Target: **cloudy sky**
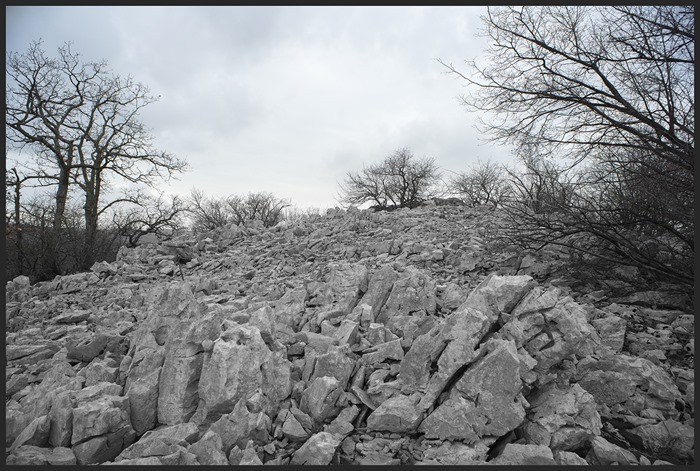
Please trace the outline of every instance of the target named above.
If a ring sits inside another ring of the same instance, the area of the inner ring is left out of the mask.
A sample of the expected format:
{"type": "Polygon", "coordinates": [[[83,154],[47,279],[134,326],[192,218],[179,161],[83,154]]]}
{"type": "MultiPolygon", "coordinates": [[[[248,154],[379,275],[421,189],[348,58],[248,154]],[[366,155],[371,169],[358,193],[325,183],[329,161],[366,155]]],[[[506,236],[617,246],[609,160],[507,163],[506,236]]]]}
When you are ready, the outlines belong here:
{"type": "Polygon", "coordinates": [[[191,170],[161,187],[166,193],[186,195],[195,187],[214,197],[267,190],[299,207],[329,208],[338,205],[339,184],[349,172],[382,160],[396,149],[406,147],[417,157],[434,157],[446,177],[481,160],[512,161],[510,150],[484,141],[474,126],[477,117],[460,104],[459,95],[465,92],[464,82],[447,72],[437,59],[457,65],[480,56],[485,40],[476,36],[485,7],[370,6],[280,7],[227,6],[211,7],[181,6],[96,6],[7,6],[6,51],[25,52],[32,40],[42,39],[47,54],[54,55],[57,47],[69,40],[85,60],[105,59],[116,74],[132,76],[162,98],[142,111],[141,119],[153,130],[156,146],[188,160],[191,170]]]}

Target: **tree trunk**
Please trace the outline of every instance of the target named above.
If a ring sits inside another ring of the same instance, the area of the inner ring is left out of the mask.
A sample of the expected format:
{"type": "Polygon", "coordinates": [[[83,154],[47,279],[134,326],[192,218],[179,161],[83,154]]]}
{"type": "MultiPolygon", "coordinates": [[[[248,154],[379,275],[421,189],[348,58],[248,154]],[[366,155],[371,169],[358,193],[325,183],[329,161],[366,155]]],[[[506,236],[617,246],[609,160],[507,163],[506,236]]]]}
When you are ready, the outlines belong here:
{"type": "Polygon", "coordinates": [[[63,222],[68,195],[69,185],[69,170],[66,168],[62,168],[59,176],[58,187],[56,193],[56,210],[54,215],[53,226],[54,232],[59,232],[63,222]]]}
{"type": "Polygon", "coordinates": [[[86,228],[85,241],[85,251],[84,268],[88,268],[94,264],[96,256],[95,256],[98,221],[98,196],[93,188],[87,187],[85,191],[85,204],[84,211],[86,228]]]}

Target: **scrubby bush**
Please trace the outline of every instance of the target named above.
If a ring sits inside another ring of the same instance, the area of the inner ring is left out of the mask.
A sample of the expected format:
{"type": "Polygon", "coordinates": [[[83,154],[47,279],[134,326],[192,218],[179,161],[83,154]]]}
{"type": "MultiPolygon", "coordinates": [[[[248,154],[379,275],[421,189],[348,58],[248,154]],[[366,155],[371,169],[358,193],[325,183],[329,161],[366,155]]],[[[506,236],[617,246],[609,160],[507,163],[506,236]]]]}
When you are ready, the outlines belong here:
{"type": "Polygon", "coordinates": [[[95,236],[97,242],[90,251],[86,250],[86,233],[81,208],[74,205],[68,205],[65,210],[61,229],[57,231],[53,228],[54,206],[48,197],[37,196],[22,205],[22,215],[19,225],[14,220],[6,226],[6,274],[9,280],[20,275],[27,275],[32,283],[53,279],[57,275],[64,275],[86,270],[97,260],[113,261],[122,242],[117,229],[113,227],[99,227],[95,236]]]}
{"type": "Polygon", "coordinates": [[[278,198],[271,193],[265,192],[250,193],[246,196],[232,195],[223,198],[207,197],[201,190],[193,189],[190,194],[188,211],[190,215],[190,227],[196,232],[206,232],[230,224],[243,225],[257,220],[265,227],[271,227],[279,223],[284,217],[283,210],[291,205],[288,200],[278,198]]]}
{"type": "Polygon", "coordinates": [[[340,200],[346,204],[358,206],[369,202],[374,203],[373,208],[380,210],[400,208],[414,208],[442,193],[437,188],[440,175],[434,158],[416,159],[408,149],[404,148],[396,151],[381,162],[364,168],[361,172],[348,172],[345,182],[340,185],[341,192],[340,200]]]}
{"type": "Polygon", "coordinates": [[[486,204],[498,207],[510,189],[510,187],[504,167],[491,161],[479,162],[468,171],[458,173],[458,174],[450,179],[449,186],[450,191],[455,194],[468,206],[472,207],[486,204]]]}

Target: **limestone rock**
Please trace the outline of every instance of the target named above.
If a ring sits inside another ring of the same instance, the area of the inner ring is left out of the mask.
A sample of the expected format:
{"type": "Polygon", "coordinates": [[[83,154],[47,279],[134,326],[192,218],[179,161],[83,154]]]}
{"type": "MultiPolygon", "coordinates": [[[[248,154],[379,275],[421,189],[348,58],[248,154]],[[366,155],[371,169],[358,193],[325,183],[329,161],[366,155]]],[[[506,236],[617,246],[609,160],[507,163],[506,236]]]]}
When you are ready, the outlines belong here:
{"type": "Polygon", "coordinates": [[[250,439],[259,443],[269,443],[270,439],[269,433],[271,429],[271,419],[263,412],[250,412],[246,406],[245,398],[241,398],[236,404],[230,413],[222,416],[215,423],[211,425],[210,430],[218,434],[221,438],[224,453],[229,454],[231,449],[236,445],[243,450],[250,439]]]}
{"type": "Polygon", "coordinates": [[[331,461],[342,440],[342,439],[328,432],[318,432],[310,437],[294,454],[290,464],[295,465],[328,465],[331,461]]]}
{"type": "Polygon", "coordinates": [[[429,447],[422,455],[423,463],[430,462],[430,464],[451,466],[458,465],[468,465],[480,464],[486,461],[489,448],[483,441],[479,441],[471,445],[459,442],[446,441],[437,447],[429,447]]]}
{"type": "Polygon", "coordinates": [[[377,345],[363,352],[363,361],[368,364],[372,364],[384,362],[386,360],[390,360],[401,361],[404,357],[404,352],[401,346],[401,342],[400,338],[395,340],[377,345]]]}
{"type": "Polygon", "coordinates": [[[509,314],[513,309],[530,290],[534,287],[536,283],[529,275],[511,276],[506,276],[490,275],[472,291],[462,305],[464,308],[468,307],[480,311],[488,317],[492,322],[496,320],[501,313],[509,314]]]}
{"type": "Polygon", "coordinates": [[[553,454],[555,460],[557,464],[561,466],[578,465],[590,465],[586,460],[575,453],[568,451],[558,450],[554,450],[553,454]]]}
{"type": "Polygon", "coordinates": [[[23,358],[30,357],[33,359],[37,358],[37,354],[45,353],[43,358],[50,358],[60,348],[57,343],[50,342],[52,343],[45,343],[30,345],[8,345],[6,348],[6,357],[7,361],[15,361],[23,358]]]}
{"type": "MultiPolygon", "coordinates": [[[[383,323],[391,328],[391,319],[396,316],[400,316],[409,315],[413,312],[422,311],[431,315],[435,314],[436,310],[436,284],[427,274],[416,268],[408,266],[405,270],[393,284],[390,294],[383,306],[378,312],[376,316],[376,322],[383,323]]],[[[373,305],[373,311],[377,311],[373,305]]]]}
{"type": "Polygon", "coordinates": [[[178,442],[182,441],[191,442],[198,434],[198,429],[196,425],[190,422],[191,423],[184,423],[170,426],[162,425],[155,429],[149,431],[144,434],[139,441],[142,442],[153,439],[167,438],[178,442]]]}
{"type": "Polygon", "coordinates": [[[346,314],[349,314],[357,304],[358,301],[367,290],[368,286],[368,273],[367,268],[363,263],[350,264],[346,262],[329,263],[330,273],[328,277],[327,288],[333,303],[346,314]]]}
{"type": "Polygon", "coordinates": [[[55,447],[68,447],[71,443],[73,419],[73,405],[70,391],[63,391],[54,396],[54,398],[49,415],[50,421],[50,430],[49,443],[55,447]]]}
{"type": "Polygon", "coordinates": [[[412,343],[411,347],[401,362],[400,367],[399,379],[402,383],[404,392],[423,391],[430,377],[430,367],[433,361],[437,359],[442,350],[438,347],[443,346],[438,340],[440,339],[439,335],[442,329],[442,325],[437,325],[428,332],[417,337],[412,343]]]}
{"type": "Polygon", "coordinates": [[[125,448],[132,444],[135,438],[135,434],[130,427],[122,427],[116,431],[92,438],[76,444],[72,448],[78,465],[98,464],[113,460],[125,448]]]}
{"type": "Polygon", "coordinates": [[[376,315],[380,312],[387,300],[395,282],[398,278],[398,273],[392,268],[388,266],[384,266],[369,277],[367,289],[355,308],[354,308],[351,316],[358,319],[363,327],[367,327],[369,324],[374,322],[376,315]],[[362,314],[363,310],[363,305],[369,307],[370,317],[363,318],[362,314]]]}
{"type": "Polygon", "coordinates": [[[504,448],[501,454],[491,461],[490,463],[494,465],[527,465],[531,466],[548,465],[556,465],[551,449],[543,445],[525,444],[519,444],[509,443],[504,448]]]}
{"type": "Polygon", "coordinates": [[[329,376],[316,377],[307,389],[303,391],[299,409],[309,414],[312,418],[318,422],[324,422],[325,420],[335,416],[338,412],[338,408],[335,403],[343,390],[342,386],[336,378],[329,376]]]}
{"type": "MultiPolygon", "coordinates": [[[[192,417],[198,405],[198,385],[200,378],[204,356],[202,352],[201,344],[189,343],[184,343],[176,339],[170,339],[166,345],[163,365],[160,372],[158,386],[158,393],[157,419],[159,423],[171,425],[187,421],[192,417]]],[[[175,330],[186,328],[183,321],[175,330]]]]}
{"type": "Polygon", "coordinates": [[[65,312],[53,318],[53,322],[57,324],[76,324],[85,321],[87,321],[92,313],[87,310],[77,310],[65,312]]]}
{"type": "Polygon", "coordinates": [[[325,376],[330,376],[337,379],[340,388],[344,389],[348,383],[356,363],[347,356],[348,348],[344,347],[329,346],[326,353],[316,356],[313,372],[310,378],[311,383],[317,378],[325,376]]]}
{"type": "Polygon", "coordinates": [[[591,448],[585,459],[592,465],[597,466],[607,466],[612,464],[625,465],[638,465],[639,462],[633,453],[611,443],[602,437],[598,436],[591,441],[591,448]]]}
{"type": "Polygon", "coordinates": [[[254,443],[251,441],[249,441],[244,450],[239,464],[241,466],[262,465],[262,462],[257,454],[254,443]]]}
{"type": "Polygon", "coordinates": [[[115,462],[120,463],[126,460],[130,460],[146,458],[153,456],[159,457],[170,455],[184,449],[185,441],[172,437],[161,437],[142,439],[131,445],[125,449],[115,458],[115,462]]]}
{"type": "Polygon", "coordinates": [[[306,431],[293,414],[289,413],[286,418],[283,424],[282,431],[285,437],[294,442],[303,442],[309,438],[309,433],[306,431]]]}
{"type": "Polygon", "coordinates": [[[431,351],[431,356],[436,357],[439,353],[437,373],[430,378],[425,395],[421,401],[420,407],[425,410],[432,406],[447,384],[460,369],[469,364],[477,357],[476,348],[495,323],[496,319],[489,319],[485,314],[462,304],[454,313],[447,317],[436,340],[434,354],[431,351]]]}
{"type": "Polygon", "coordinates": [[[691,461],[694,459],[694,428],[674,420],[669,419],[655,424],[643,425],[627,430],[624,435],[633,442],[640,443],[647,449],[657,452],[663,450],[670,455],[684,462],[691,461]]]}
{"type": "Polygon", "coordinates": [[[206,356],[201,375],[198,379],[198,396],[206,404],[206,410],[209,415],[215,414],[228,413],[241,398],[245,398],[259,388],[263,393],[273,401],[278,402],[288,396],[291,391],[290,376],[290,363],[279,354],[273,353],[265,343],[257,327],[242,325],[232,325],[215,341],[211,354],[206,356]]]}
{"type": "Polygon", "coordinates": [[[90,386],[102,382],[116,382],[119,370],[113,358],[107,357],[108,358],[100,359],[96,358],[91,361],[90,364],[81,371],[81,375],[85,375],[85,386],[90,386]]]}
{"type": "Polygon", "coordinates": [[[351,346],[356,344],[359,340],[359,324],[349,319],[343,319],[338,329],[333,336],[334,338],[338,340],[338,344],[342,346],[343,345],[351,346]]]}
{"type": "Polygon", "coordinates": [[[456,396],[447,399],[434,410],[420,425],[418,431],[425,434],[426,438],[434,438],[442,440],[463,440],[468,443],[473,443],[479,438],[474,429],[477,427],[482,429],[486,424],[485,418],[477,416],[474,412],[474,404],[461,396],[456,396]],[[475,419],[481,419],[481,422],[476,422],[475,419]]]}
{"type": "Polygon", "coordinates": [[[367,417],[367,426],[369,430],[396,432],[398,433],[407,432],[413,432],[419,425],[423,417],[423,413],[417,406],[421,396],[416,396],[412,397],[403,395],[398,395],[386,400],[375,410],[367,417]]]}
{"type": "Polygon", "coordinates": [[[295,329],[298,325],[305,308],[305,302],[308,298],[308,294],[305,287],[298,287],[287,290],[281,298],[276,301],[274,312],[276,322],[286,325],[295,329]]]}
{"type": "Polygon", "coordinates": [[[210,430],[204,434],[200,440],[188,447],[188,452],[189,452],[197,456],[198,462],[203,465],[228,465],[229,461],[223,451],[223,446],[221,438],[217,434],[210,430]]]}
{"type": "Polygon", "coordinates": [[[73,411],[73,419],[71,443],[74,445],[82,442],[90,438],[118,432],[122,429],[133,432],[130,422],[130,411],[128,398],[121,396],[103,396],[92,401],[78,405],[73,411]]]}
{"type": "Polygon", "coordinates": [[[10,397],[23,389],[28,386],[30,378],[33,376],[26,374],[14,374],[6,383],[6,397],[10,397]]]}
{"type": "Polygon", "coordinates": [[[70,448],[61,447],[51,448],[45,448],[32,445],[22,445],[7,456],[6,464],[11,466],[14,465],[32,465],[36,466],[51,465],[76,465],[77,463],[74,453],[70,448]]]}
{"type": "Polygon", "coordinates": [[[16,408],[10,407],[6,408],[5,434],[6,436],[6,448],[10,447],[24,429],[30,424],[32,420],[29,416],[22,412],[21,407],[17,403],[16,408]]]}
{"type": "Polygon", "coordinates": [[[419,430],[425,433],[428,438],[463,440],[467,443],[473,443],[485,436],[501,436],[519,426],[525,417],[524,400],[521,394],[520,363],[514,342],[493,339],[484,344],[479,350],[481,358],[477,359],[456,382],[447,399],[441,404],[421,423],[419,430]],[[499,375],[494,375],[493,371],[498,371],[499,375]]]}
{"type": "Polygon", "coordinates": [[[10,453],[22,445],[30,445],[42,447],[48,444],[50,429],[50,417],[47,415],[35,419],[21,432],[9,449],[10,453]]]}
{"type": "Polygon", "coordinates": [[[620,352],[624,344],[627,324],[625,320],[617,316],[610,315],[599,319],[594,319],[591,323],[598,332],[601,339],[602,344],[608,346],[615,352],[620,352]]]}
{"type": "Polygon", "coordinates": [[[438,302],[442,305],[442,309],[448,312],[450,312],[456,309],[465,301],[467,294],[460,286],[455,283],[447,283],[438,302]]]}
{"type": "Polygon", "coordinates": [[[522,428],[524,435],[529,442],[548,446],[553,450],[576,450],[588,444],[593,437],[600,435],[602,424],[593,397],[576,383],[563,390],[551,382],[543,388],[527,398],[530,405],[527,415],[527,420],[522,428]]]}
{"type": "Polygon", "coordinates": [[[666,417],[671,418],[676,417],[675,401],[682,398],[680,392],[673,381],[665,371],[648,360],[641,358],[637,358],[624,354],[617,354],[598,359],[590,357],[579,362],[576,371],[577,383],[593,396],[598,404],[604,404],[611,407],[617,404],[623,405],[633,412],[638,412],[646,408],[654,408],[662,411],[666,417]]]}
{"type": "Polygon", "coordinates": [[[124,395],[129,398],[131,415],[131,424],[138,436],[154,427],[157,421],[158,399],[158,390],[161,370],[164,360],[164,350],[156,350],[149,347],[143,347],[136,350],[130,364],[127,378],[124,387],[124,395]]]}
{"type": "Polygon", "coordinates": [[[328,425],[324,426],[324,430],[337,436],[344,438],[354,430],[354,427],[351,422],[357,417],[360,411],[356,406],[352,405],[351,406],[344,408],[336,418],[328,425]]]}
{"type": "Polygon", "coordinates": [[[112,335],[98,333],[90,337],[84,339],[76,343],[69,339],[66,344],[67,350],[67,359],[74,359],[85,362],[89,362],[102,353],[106,349],[114,351],[118,351],[122,342],[124,342],[124,337],[112,335]]]}

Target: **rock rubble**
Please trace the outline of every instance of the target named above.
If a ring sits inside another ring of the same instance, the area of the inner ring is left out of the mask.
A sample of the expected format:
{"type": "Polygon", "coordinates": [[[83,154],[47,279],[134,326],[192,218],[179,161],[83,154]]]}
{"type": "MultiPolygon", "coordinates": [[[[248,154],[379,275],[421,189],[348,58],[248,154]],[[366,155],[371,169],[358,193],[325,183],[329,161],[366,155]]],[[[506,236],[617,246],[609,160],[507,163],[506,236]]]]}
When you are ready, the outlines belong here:
{"type": "Polygon", "coordinates": [[[257,225],[224,227],[198,236],[185,235],[163,243],[121,249],[115,263],[98,262],[90,271],[31,285],[25,276],[6,283],[6,455],[8,464],[225,465],[431,464],[444,465],[503,464],[692,464],[694,460],[694,317],[687,299],[658,292],[613,291],[621,282],[592,286],[570,281],[561,251],[523,252],[493,245],[494,210],[453,205],[429,206],[383,213],[350,208],[267,229],[257,225]]]}

